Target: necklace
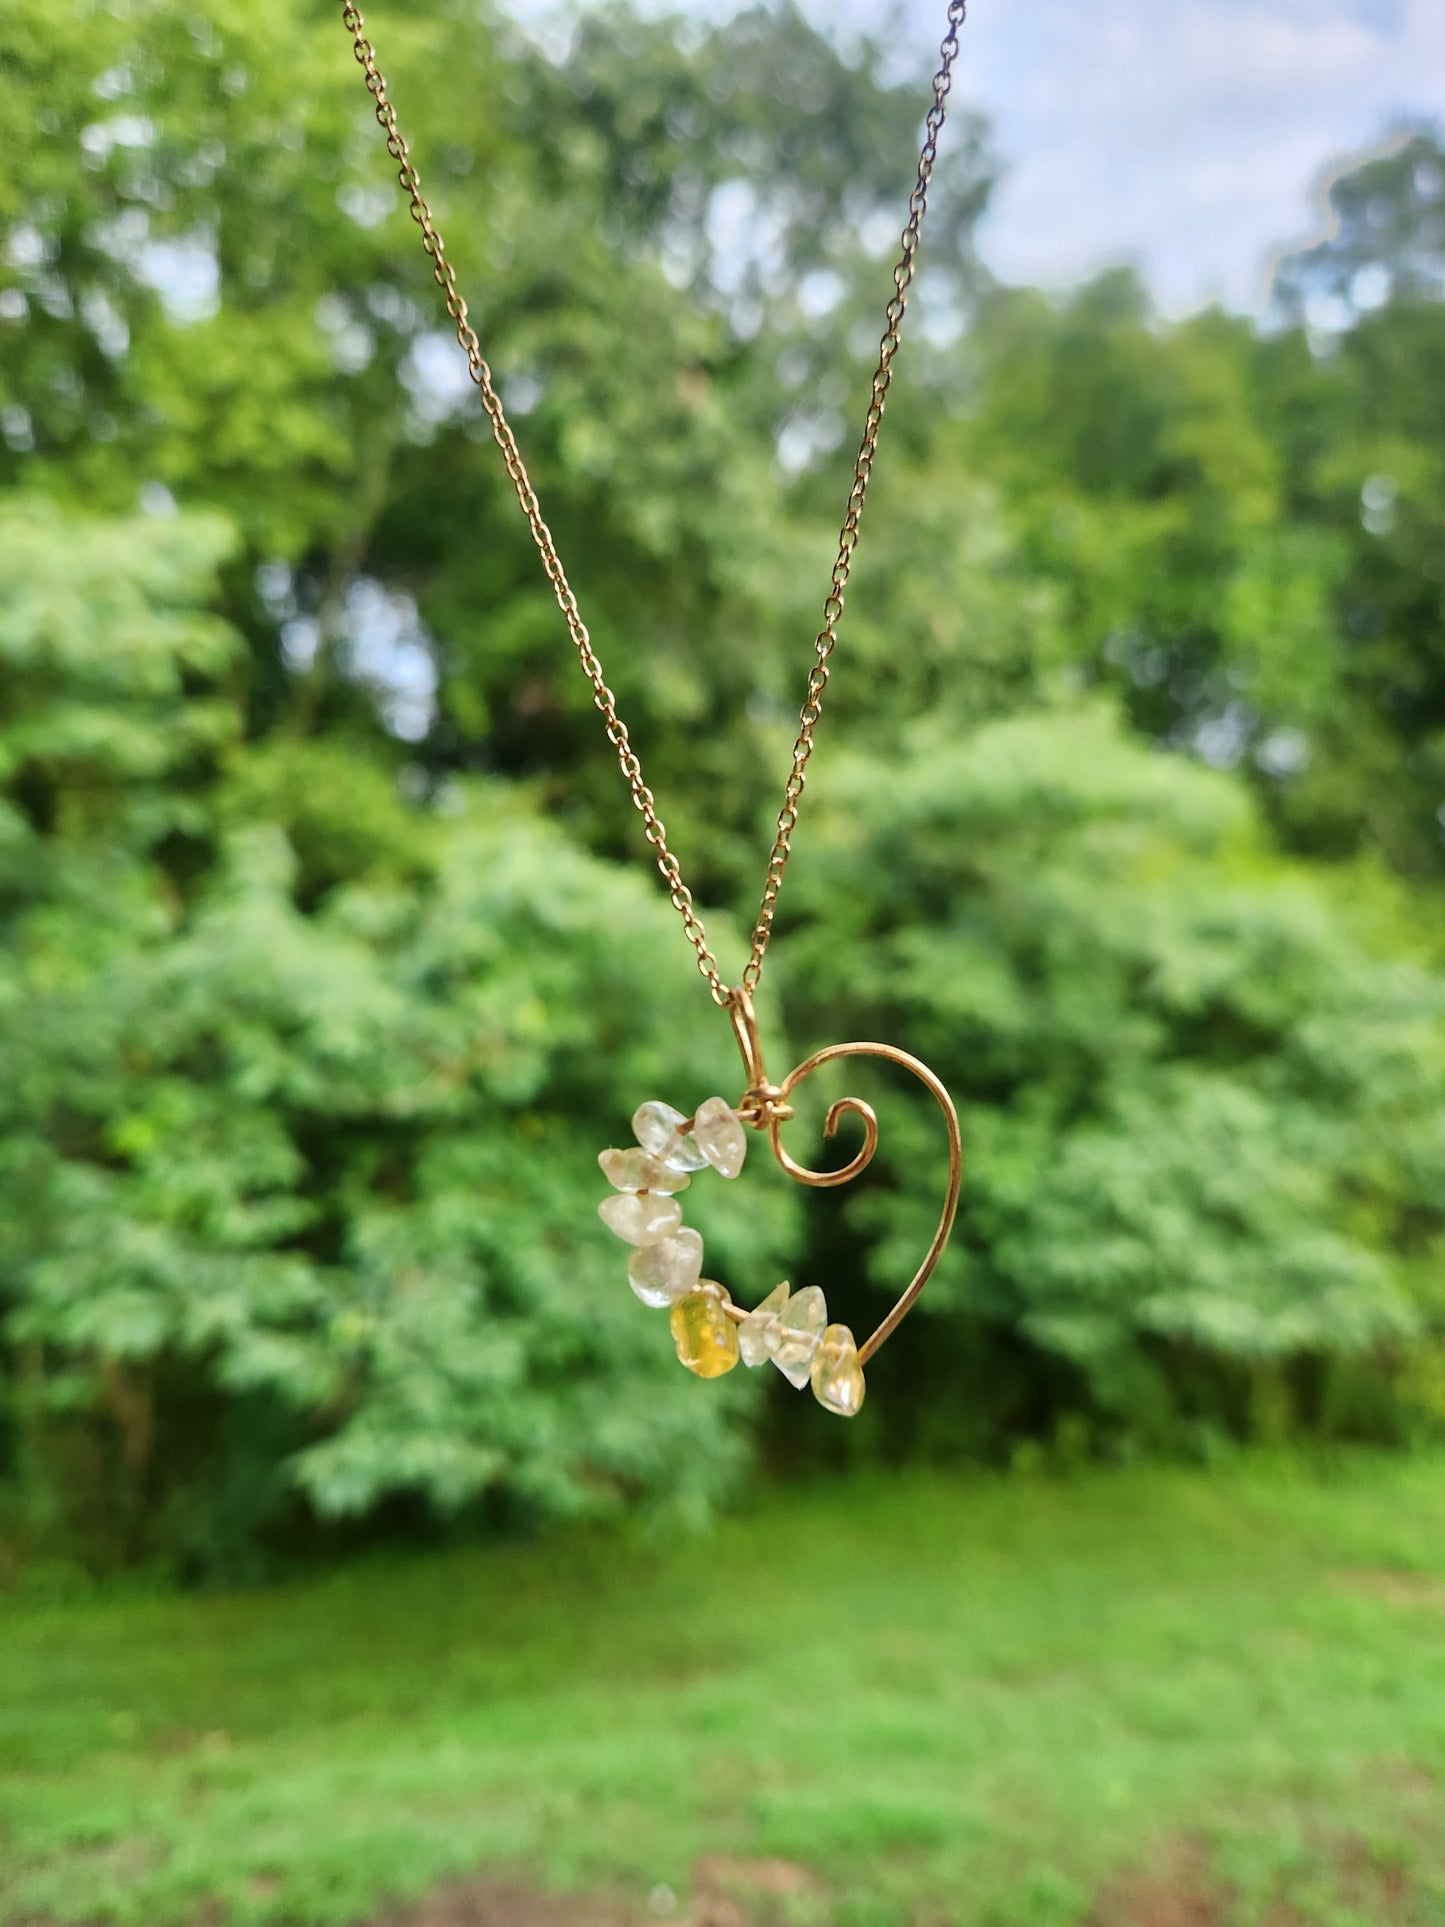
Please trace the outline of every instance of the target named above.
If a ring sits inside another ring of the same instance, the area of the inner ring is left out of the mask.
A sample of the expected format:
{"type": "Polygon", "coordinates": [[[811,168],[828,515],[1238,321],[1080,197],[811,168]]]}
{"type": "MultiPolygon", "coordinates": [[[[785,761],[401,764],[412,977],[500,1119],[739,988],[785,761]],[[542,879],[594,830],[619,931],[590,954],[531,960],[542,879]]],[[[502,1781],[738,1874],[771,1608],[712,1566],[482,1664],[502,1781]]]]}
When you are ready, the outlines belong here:
{"type": "Polygon", "coordinates": [[[768,948],[833,656],[916,256],[967,0],[950,0],[912,193],[847,504],[750,948],[740,985],[725,984],[585,624],[479,343],[357,6],[343,0],[342,15],[403,189],[544,569],[643,823],[644,834],[715,1003],[729,1012],[747,1083],[737,1104],[710,1097],[689,1116],[660,1101],[645,1102],[633,1116],[636,1148],[605,1150],[598,1161],[614,1191],[597,1207],[603,1222],[633,1249],[627,1270],[631,1288],[644,1305],[667,1309],[680,1362],[704,1379],[771,1360],[795,1388],[810,1383],[820,1405],[841,1416],[855,1416],[866,1394],[863,1368],[908,1313],[938,1262],[952,1229],[961,1184],[961,1141],[956,1111],[945,1087],[927,1065],[894,1045],[853,1041],[819,1049],[774,1085],[767,1076],[752,1001],[768,948]],[[743,1168],[748,1127],[766,1133],[772,1153],[789,1178],[813,1188],[846,1185],[868,1165],[877,1146],[878,1124],[872,1106],[852,1096],[838,1099],[825,1115],[824,1136],[831,1139],[845,1114],[861,1120],[865,1143],[843,1168],[819,1172],[796,1163],[780,1141],[781,1126],[794,1115],[789,1096],[806,1077],[826,1063],[852,1055],[886,1059],[916,1076],[937,1099],[947,1130],[949,1170],[944,1209],[922,1265],[874,1332],[860,1347],[847,1326],[829,1322],[823,1291],[780,1284],[751,1311],[735,1305],[723,1285],[702,1277],[702,1238],[683,1224],[678,1195],[705,1168],[734,1179],[743,1168]]]}

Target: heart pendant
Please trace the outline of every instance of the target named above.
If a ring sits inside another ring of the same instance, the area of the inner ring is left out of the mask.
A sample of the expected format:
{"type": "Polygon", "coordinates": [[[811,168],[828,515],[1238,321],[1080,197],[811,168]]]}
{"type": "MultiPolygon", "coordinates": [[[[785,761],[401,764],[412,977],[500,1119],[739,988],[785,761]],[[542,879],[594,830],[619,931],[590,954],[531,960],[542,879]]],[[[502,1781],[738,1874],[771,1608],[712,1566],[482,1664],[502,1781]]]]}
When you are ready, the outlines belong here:
{"type": "Polygon", "coordinates": [[[740,1362],[752,1367],[770,1359],[796,1387],[808,1382],[822,1406],[842,1416],[856,1415],[865,1394],[863,1368],[907,1315],[938,1263],[952,1229],[961,1187],[961,1139],[956,1110],[943,1083],[921,1060],[894,1046],[867,1041],[830,1045],[810,1055],[777,1085],[768,1080],[749,992],[741,987],[729,992],[728,1006],[748,1085],[735,1107],[711,1097],[689,1119],[663,1103],[645,1103],[633,1118],[639,1149],[604,1151],[598,1161],[616,1190],[598,1208],[605,1223],[635,1248],[629,1264],[629,1283],[645,1304],[668,1307],[679,1359],[701,1377],[719,1376],[740,1362]],[[846,1185],[866,1168],[877,1149],[878,1125],[873,1107],[856,1097],[839,1098],[827,1111],[823,1135],[832,1138],[843,1115],[857,1115],[864,1127],[864,1144],[838,1171],[818,1172],[797,1163],[781,1143],[781,1126],[795,1115],[789,1097],[803,1080],[826,1063],[849,1056],[881,1058],[905,1068],[931,1091],[943,1114],[948,1138],[948,1188],[938,1226],[920,1267],[875,1331],[860,1347],[846,1325],[828,1323],[823,1293],[816,1285],[794,1294],[784,1282],[751,1311],[735,1305],[722,1286],[701,1276],[703,1243],[696,1232],[683,1226],[676,1193],[688,1185],[692,1173],[711,1167],[729,1179],[737,1176],[745,1159],[747,1127],[766,1132],[773,1155],[789,1177],[812,1188],[846,1185]]]}

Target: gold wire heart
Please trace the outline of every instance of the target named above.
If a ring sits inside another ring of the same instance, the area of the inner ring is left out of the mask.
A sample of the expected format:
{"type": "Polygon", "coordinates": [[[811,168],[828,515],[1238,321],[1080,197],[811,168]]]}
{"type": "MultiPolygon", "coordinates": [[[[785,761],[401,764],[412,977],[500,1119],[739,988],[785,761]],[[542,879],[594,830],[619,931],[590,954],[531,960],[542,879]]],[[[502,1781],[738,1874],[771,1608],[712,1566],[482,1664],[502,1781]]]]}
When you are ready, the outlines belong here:
{"type": "MultiPolygon", "coordinates": [[[[848,1095],[831,1104],[824,1122],[824,1138],[833,1138],[840,1118],[849,1113],[863,1121],[865,1143],[848,1163],[835,1171],[819,1172],[798,1164],[780,1142],[781,1126],[795,1114],[788,1098],[800,1083],[823,1064],[848,1056],[880,1057],[909,1071],[930,1089],[944,1115],[949,1145],[949,1183],[940,1222],[921,1266],[888,1314],[858,1351],[859,1364],[866,1364],[902,1321],[922,1291],[945,1249],[956,1214],[961,1188],[961,1136],[956,1110],[944,1084],[921,1060],[894,1046],[873,1042],[851,1042],[825,1046],[801,1062],[776,1086],[767,1078],[750,993],[740,986],[729,993],[728,1007],[749,1084],[736,1109],[739,1118],[756,1129],[767,1131],[774,1156],[790,1179],[812,1187],[827,1188],[849,1183],[869,1165],[878,1144],[878,1121],[872,1106],[848,1095]]],[[[730,1316],[740,1320],[748,1315],[744,1309],[727,1307],[730,1316]]]]}

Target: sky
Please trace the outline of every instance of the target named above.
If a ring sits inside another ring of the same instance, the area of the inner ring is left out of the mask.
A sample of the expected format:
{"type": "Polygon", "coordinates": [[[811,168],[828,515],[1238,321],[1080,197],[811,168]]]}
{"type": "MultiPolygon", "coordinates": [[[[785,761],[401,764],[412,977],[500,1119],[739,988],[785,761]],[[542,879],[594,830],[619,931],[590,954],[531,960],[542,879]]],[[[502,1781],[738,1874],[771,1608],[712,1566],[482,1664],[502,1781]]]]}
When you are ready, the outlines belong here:
{"type": "MultiPolygon", "coordinates": [[[[1216,298],[1239,310],[1261,307],[1270,249],[1323,232],[1318,186],[1326,163],[1375,146],[1393,122],[1445,119],[1445,0],[1050,0],[972,0],[956,68],[961,96],[989,114],[1004,173],[980,238],[985,261],[1005,280],[1063,287],[1107,263],[1127,259],[1140,263],[1163,311],[1178,316],[1216,298]]],[[[941,33],[944,0],[903,0],[897,31],[917,72],[941,33]]],[[[811,18],[877,30],[886,16],[874,0],[803,0],[811,18]]]]}
{"type": "MultiPolygon", "coordinates": [[[[971,0],[955,69],[960,95],[992,121],[1002,177],[979,237],[984,260],[1005,281],[1062,289],[1120,260],[1139,264],[1163,313],[1178,317],[1218,299],[1236,310],[1262,311],[1274,251],[1320,238],[1325,231],[1323,182],[1330,165],[1362,157],[1403,126],[1445,125],[1445,0],[971,0]]],[[[946,0],[797,0],[813,23],[848,40],[864,32],[897,51],[899,67],[918,77],[921,111],[946,13],[946,0]]],[[[640,0],[652,10],[724,17],[749,0],[640,0]]],[[[512,13],[529,23],[555,16],[560,0],[509,0],[512,13]]]]}

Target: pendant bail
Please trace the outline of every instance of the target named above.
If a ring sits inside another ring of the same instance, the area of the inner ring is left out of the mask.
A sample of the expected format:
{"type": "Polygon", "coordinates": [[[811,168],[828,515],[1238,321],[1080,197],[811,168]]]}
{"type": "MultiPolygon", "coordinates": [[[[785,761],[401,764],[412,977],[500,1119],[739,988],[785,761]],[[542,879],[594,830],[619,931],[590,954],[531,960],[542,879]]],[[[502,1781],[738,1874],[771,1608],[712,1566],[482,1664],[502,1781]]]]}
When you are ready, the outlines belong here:
{"type": "Polygon", "coordinates": [[[726,1005],[743,1061],[747,1089],[735,1108],[740,1120],[761,1131],[790,1119],[794,1114],[781,1089],[768,1080],[750,991],[743,984],[728,990],[726,1005]]]}

